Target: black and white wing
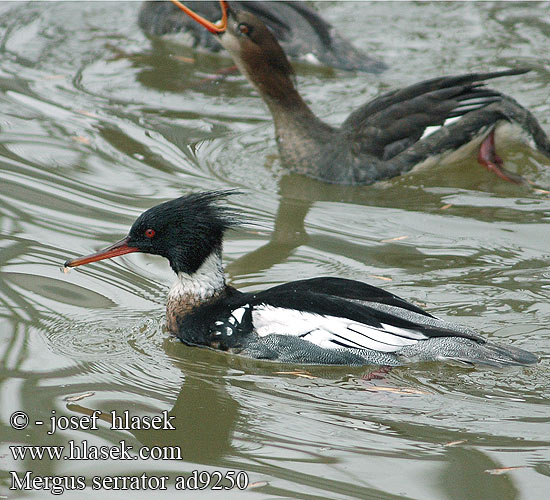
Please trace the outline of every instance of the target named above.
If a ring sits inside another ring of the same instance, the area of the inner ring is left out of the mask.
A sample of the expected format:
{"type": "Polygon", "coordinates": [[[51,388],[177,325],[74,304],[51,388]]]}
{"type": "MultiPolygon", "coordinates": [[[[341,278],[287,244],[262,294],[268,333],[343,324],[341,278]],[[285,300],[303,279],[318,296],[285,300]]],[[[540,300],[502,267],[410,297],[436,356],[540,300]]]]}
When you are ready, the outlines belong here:
{"type": "Polygon", "coordinates": [[[430,338],[448,336],[469,338],[478,341],[482,339],[471,330],[450,324],[431,315],[421,309],[386,291],[360,282],[335,278],[317,278],[310,280],[297,281],[276,287],[254,295],[249,295],[231,312],[232,322],[238,319],[236,326],[254,331],[260,337],[271,335],[289,335],[301,338],[326,349],[348,348],[353,349],[367,349],[390,353],[430,338]]]}
{"type": "Polygon", "coordinates": [[[425,340],[429,337],[418,331],[401,328],[389,324],[381,323],[379,327],[357,322],[346,318],[324,315],[292,309],[278,307],[266,304],[254,306],[252,313],[252,319],[256,333],[261,337],[273,334],[278,335],[290,335],[299,337],[326,349],[346,348],[353,349],[368,349],[383,352],[395,352],[406,346],[415,344],[420,340],[425,340]]]}
{"type": "MultiPolygon", "coordinates": [[[[464,116],[471,111],[480,110],[492,103],[501,101],[504,97],[500,93],[485,87],[483,81],[498,77],[526,73],[524,68],[504,71],[444,77],[423,81],[408,87],[387,93],[366,104],[350,115],[342,125],[342,130],[347,130],[354,136],[354,141],[363,152],[383,160],[391,159],[431,132],[444,125],[450,119],[464,116]]],[[[497,119],[491,116],[493,122],[497,119]]]]}

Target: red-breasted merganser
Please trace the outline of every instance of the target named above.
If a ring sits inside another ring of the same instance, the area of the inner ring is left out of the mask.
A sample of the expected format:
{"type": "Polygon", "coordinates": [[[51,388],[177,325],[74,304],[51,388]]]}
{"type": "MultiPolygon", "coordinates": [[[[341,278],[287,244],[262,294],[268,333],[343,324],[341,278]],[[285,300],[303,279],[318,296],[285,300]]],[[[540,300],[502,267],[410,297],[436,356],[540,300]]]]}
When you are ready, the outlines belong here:
{"type": "MultiPolygon", "coordinates": [[[[384,63],[369,56],[352,45],[338,34],[335,29],[304,2],[272,1],[236,1],[231,4],[238,10],[251,12],[265,24],[277,39],[290,58],[312,63],[326,65],[341,69],[378,73],[388,68],[384,63]]],[[[175,33],[184,33],[189,39],[189,45],[213,51],[219,51],[221,47],[212,35],[205,31],[170,2],[145,1],[142,5],[137,22],[143,31],[150,35],[157,36],[175,33]]],[[[221,14],[218,1],[191,1],[186,4],[196,12],[209,19],[214,19],[221,14]]]]}
{"type": "Polygon", "coordinates": [[[532,364],[538,360],[535,355],[515,347],[498,345],[487,341],[471,329],[444,321],[386,291],[358,281],[328,277],[295,281],[255,293],[242,293],[226,284],[222,262],[222,243],[225,230],[238,224],[239,217],[218,202],[231,192],[217,191],[187,195],[158,205],[144,212],[133,224],[127,237],[100,252],[67,261],[64,266],[73,267],[133,252],[142,252],[166,257],[178,278],[168,294],[167,311],[167,327],[186,344],[219,349],[255,358],[300,363],[354,365],[375,364],[395,366],[408,361],[452,360],[498,366],[532,364]]]}
{"type": "Polygon", "coordinates": [[[525,73],[527,68],[435,78],[384,94],[354,111],[339,128],[332,127],[315,116],[299,94],[294,84],[292,68],[276,39],[259,19],[250,13],[231,9],[221,0],[224,14],[221,22],[216,25],[195,14],[179,2],[172,1],[218,37],[219,43],[228,50],[241,71],[262,96],[274,119],[276,139],[282,163],[291,171],[328,182],[343,184],[367,184],[406,173],[416,166],[429,161],[441,161],[470,154],[473,149],[478,152],[478,161],[504,179],[518,183],[525,182],[521,177],[505,170],[495,148],[495,138],[507,140],[516,135],[550,157],[550,140],[531,113],[511,98],[484,86],[484,80],[525,73]]]}

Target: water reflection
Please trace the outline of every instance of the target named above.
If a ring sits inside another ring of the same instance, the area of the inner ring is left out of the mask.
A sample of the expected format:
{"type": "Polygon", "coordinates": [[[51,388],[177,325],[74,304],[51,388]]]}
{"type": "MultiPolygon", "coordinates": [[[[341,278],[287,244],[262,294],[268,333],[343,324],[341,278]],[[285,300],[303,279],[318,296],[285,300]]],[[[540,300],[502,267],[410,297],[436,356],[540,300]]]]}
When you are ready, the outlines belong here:
{"type": "MultiPolygon", "coordinates": [[[[273,230],[268,243],[232,262],[227,268],[227,272],[234,277],[248,273],[254,274],[265,270],[288,259],[294,250],[304,245],[326,252],[332,252],[336,247],[341,255],[355,260],[368,262],[378,267],[389,267],[398,266],[397,262],[391,260],[391,256],[397,253],[392,247],[399,245],[399,262],[405,260],[413,267],[418,263],[421,267],[426,255],[411,246],[403,247],[400,239],[409,238],[408,234],[395,235],[395,241],[386,241],[381,238],[383,244],[371,247],[366,251],[364,243],[356,244],[349,240],[343,240],[340,235],[335,236],[327,235],[312,237],[308,235],[305,226],[305,220],[310,210],[317,201],[335,201],[368,207],[386,207],[405,211],[398,217],[406,217],[405,212],[415,213],[417,209],[418,191],[411,186],[415,181],[410,179],[389,181],[386,186],[344,187],[330,185],[301,176],[289,174],[282,177],[278,185],[280,199],[275,218],[273,230]]],[[[453,217],[457,211],[453,207],[457,190],[451,188],[447,190],[440,188],[435,191],[423,190],[421,200],[423,214],[432,213],[432,220],[453,217]]],[[[505,206],[486,207],[472,211],[467,215],[480,221],[498,221],[515,220],[517,216],[517,206],[512,207],[503,199],[505,206]]],[[[544,196],[537,196],[530,187],[498,185],[502,182],[494,179],[497,189],[515,191],[516,197],[520,193],[532,197],[534,206],[538,208],[550,206],[550,201],[544,196]]],[[[533,223],[543,223],[546,217],[545,211],[535,210],[526,213],[524,218],[533,223]]],[[[458,169],[468,167],[472,169],[470,162],[455,167],[458,169]]],[[[479,167],[479,171],[469,174],[474,176],[478,173],[483,177],[484,172],[479,167]]],[[[454,267],[460,264],[455,260],[449,262],[454,267]]]]}
{"type": "MultiPolygon", "coordinates": [[[[503,446],[503,437],[472,428],[471,432],[434,425],[442,415],[433,391],[409,395],[394,385],[396,380],[366,381],[361,369],[355,369],[353,375],[344,375],[341,368],[313,367],[307,379],[296,378],[292,375],[273,375],[289,369],[288,365],[273,365],[224,356],[220,353],[190,348],[167,340],[163,347],[185,378],[169,413],[177,430],[150,430],[130,431],[141,446],[179,446],[184,465],[171,464],[167,470],[181,474],[201,464],[232,470],[246,470],[254,480],[270,479],[261,491],[267,494],[301,499],[300,488],[305,486],[321,498],[343,491],[351,498],[373,498],[384,494],[384,488],[375,487],[381,478],[393,474],[386,468],[389,461],[398,461],[401,477],[406,478],[415,471],[415,464],[433,460],[443,468],[429,480],[440,498],[472,498],[472,494],[480,494],[479,498],[516,498],[517,489],[511,476],[490,474],[511,464],[501,462],[478,448],[481,442],[486,448],[503,446]],[[343,458],[349,453],[372,458],[373,464],[365,471],[359,464],[351,465],[343,458]],[[403,412],[413,412],[430,418],[423,423],[402,420],[396,406],[403,412]],[[272,428],[277,419],[287,419],[284,433],[274,433],[272,428]],[[327,469],[326,477],[319,478],[314,470],[321,465],[327,469]],[[323,433],[307,429],[314,423],[324,429],[323,433]],[[298,431],[302,431],[299,443],[291,436],[298,431]],[[388,415],[384,408],[391,404],[393,411],[388,415]],[[302,471],[307,463],[312,472],[302,471]],[[394,388],[391,392],[380,390],[394,388]]],[[[544,445],[519,436],[508,443],[507,447],[526,448],[544,445]]],[[[67,404],[69,412],[89,415],[94,410],[79,403],[67,404]]],[[[113,444],[128,436],[124,433],[106,432],[113,444]]],[[[127,407],[124,403],[111,401],[108,407],[122,413],[127,407]]],[[[152,408],[141,407],[136,413],[153,415],[152,408]]],[[[417,487],[421,491],[426,480],[416,477],[417,487]]]]}
{"type": "Polygon", "coordinates": [[[493,460],[486,454],[472,448],[455,447],[451,446],[446,449],[445,458],[445,465],[437,480],[443,497],[452,500],[464,500],[476,497],[491,499],[518,499],[519,491],[511,477],[505,474],[495,476],[487,472],[502,467],[497,461],[493,460]]]}

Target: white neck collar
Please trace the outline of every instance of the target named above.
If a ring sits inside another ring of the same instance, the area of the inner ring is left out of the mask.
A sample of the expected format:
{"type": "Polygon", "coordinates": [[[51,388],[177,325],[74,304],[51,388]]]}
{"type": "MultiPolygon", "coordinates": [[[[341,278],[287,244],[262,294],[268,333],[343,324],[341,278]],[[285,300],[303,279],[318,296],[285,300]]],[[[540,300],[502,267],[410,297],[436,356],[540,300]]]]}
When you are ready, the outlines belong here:
{"type": "Polygon", "coordinates": [[[168,295],[168,300],[179,299],[185,297],[201,301],[209,298],[220,292],[225,286],[225,279],[220,248],[212,253],[195,273],[189,274],[183,272],[179,272],[177,281],[172,286],[168,295]]]}

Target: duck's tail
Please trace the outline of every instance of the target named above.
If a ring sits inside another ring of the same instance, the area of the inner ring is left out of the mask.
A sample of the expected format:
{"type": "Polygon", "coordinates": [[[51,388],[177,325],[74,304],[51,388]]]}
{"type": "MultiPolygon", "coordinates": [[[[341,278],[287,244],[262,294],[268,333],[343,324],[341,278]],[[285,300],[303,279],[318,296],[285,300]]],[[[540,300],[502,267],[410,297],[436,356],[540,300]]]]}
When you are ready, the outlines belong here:
{"type": "Polygon", "coordinates": [[[456,337],[435,337],[408,347],[399,352],[399,355],[419,361],[457,361],[469,364],[476,364],[500,367],[515,365],[530,365],[538,363],[539,359],[536,355],[517,347],[500,345],[495,343],[456,337]]]}
{"type": "MultiPolygon", "coordinates": [[[[481,353],[477,362],[482,363],[499,366],[512,365],[531,365],[539,362],[539,358],[532,353],[516,347],[499,345],[491,342],[487,342],[481,346],[483,348],[481,353]]],[[[473,361],[476,362],[475,358],[473,361]]]]}
{"type": "Polygon", "coordinates": [[[502,114],[505,119],[512,123],[516,123],[521,126],[534,143],[534,146],[541,152],[550,158],[550,138],[542,128],[535,116],[526,108],[522,106],[510,96],[502,95],[502,99],[498,104],[494,105],[495,109],[502,114]]]}

